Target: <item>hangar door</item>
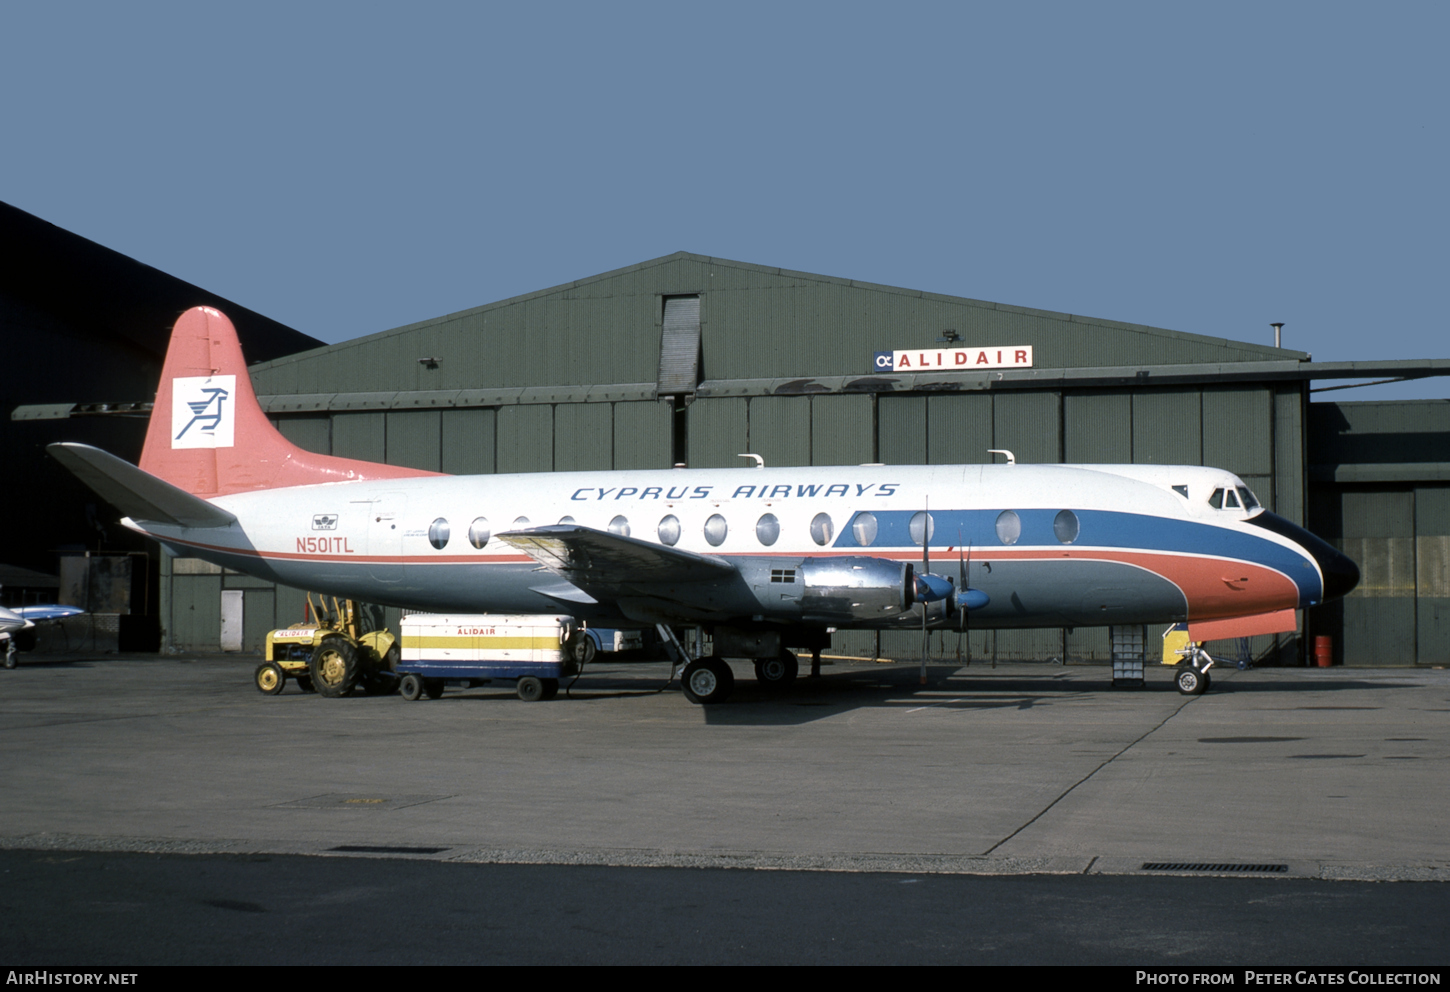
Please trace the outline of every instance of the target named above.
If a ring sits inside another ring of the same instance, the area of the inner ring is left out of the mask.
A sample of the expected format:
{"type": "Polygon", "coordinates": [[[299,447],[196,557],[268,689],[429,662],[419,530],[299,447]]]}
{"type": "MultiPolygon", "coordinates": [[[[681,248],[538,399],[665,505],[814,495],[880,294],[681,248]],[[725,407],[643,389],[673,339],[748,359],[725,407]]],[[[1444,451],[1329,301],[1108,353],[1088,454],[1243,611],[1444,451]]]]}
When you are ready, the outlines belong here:
{"type": "Polygon", "coordinates": [[[1450,658],[1450,486],[1427,486],[1410,489],[1346,491],[1340,494],[1343,532],[1340,548],[1359,564],[1361,583],[1342,603],[1342,650],[1336,652],[1343,664],[1361,666],[1445,665],[1450,658]]]}

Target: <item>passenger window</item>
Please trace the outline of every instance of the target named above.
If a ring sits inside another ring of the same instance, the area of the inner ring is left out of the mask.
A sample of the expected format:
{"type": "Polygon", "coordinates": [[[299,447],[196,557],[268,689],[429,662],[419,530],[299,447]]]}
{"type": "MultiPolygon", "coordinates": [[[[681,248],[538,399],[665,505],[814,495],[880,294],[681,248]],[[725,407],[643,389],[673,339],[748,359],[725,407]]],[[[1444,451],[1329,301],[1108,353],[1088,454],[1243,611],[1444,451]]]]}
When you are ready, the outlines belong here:
{"type": "Polygon", "coordinates": [[[780,531],[780,525],[778,519],[772,514],[766,513],[758,521],[756,527],[757,537],[761,544],[767,546],[772,546],[778,539],[780,531]]]}
{"type": "Polygon", "coordinates": [[[820,546],[826,546],[831,540],[834,534],[833,522],[828,514],[823,512],[817,514],[812,520],[810,526],[810,534],[814,542],[820,546]]]}
{"type": "Polygon", "coordinates": [[[576,522],[574,518],[566,515],[558,521],[558,525],[574,525],[576,522]]]}
{"type": "Polygon", "coordinates": [[[609,532],[618,536],[626,537],[630,536],[630,527],[627,518],[622,515],[616,515],[609,523],[607,528],[609,532]]]}
{"type": "Polygon", "coordinates": [[[1004,510],[997,518],[995,527],[997,535],[1001,543],[1005,545],[1011,545],[1017,542],[1021,534],[1021,524],[1020,517],[1014,511],[1004,510]]]}
{"type": "Polygon", "coordinates": [[[430,526],[428,534],[430,543],[435,549],[442,550],[447,544],[450,537],[450,527],[447,520],[443,518],[437,518],[430,526]]]}
{"type": "Polygon", "coordinates": [[[1223,504],[1224,490],[1221,488],[1216,488],[1209,497],[1209,503],[1215,509],[1223,509],[1223,504]]]}
{"type": "Polygon", "coordinates": [[[485,547],[491,536],[491,531],[487,518],[479,517],[474,520],[470,526],[468,534],[468,538],[472,546],[477,549],[481,549],[485,547]]]}
{"type": "Polygon", "coordinates": [[[526,528],[530,526],[530,521],[528,517],[524,516],[520,516],[514,520],[512,526],[517,529],[526,528]]]}
{"type": "Polygon", "coordinates": [[[1060,543],[1067,544],[1073,543],[1079,535],[1080,527],[1079,521],[1074,512],[1070,510],[1062,510],[1056,517],[1054,521],[1054,533],[1060,543]]]}
{"type": "Polygon", "coordinates": [[[857,514],[851,525],[853,535],[858,545],[863,546],[869,546],[874,543],[878,533],[878,522],[873,513],[863,511],[857,514]]]}
{"type": "Polygon", "coordinates": [[[919,546],[929,543],[934,534],[934,521],[929,513],[922,511],[914,514],[909,522],[909,532],[912,542],[919,546]]]}
{"type": "Polygon", "coordinates": [[[714,514],[706,522],[703,529],[704,535],[708,543],[712,546],[719,547],[725,540],[728,533],[728,525],[724,517],[719,514],[714,514]]]}
{"type": "Polygon", "coordinates": [[[676,545],[681,535],[681,526],[678,518],[673,515],[668,515],[661,519],[657,529],[657,533],[660,541],[667,546],[672,546],[676,545]]]}

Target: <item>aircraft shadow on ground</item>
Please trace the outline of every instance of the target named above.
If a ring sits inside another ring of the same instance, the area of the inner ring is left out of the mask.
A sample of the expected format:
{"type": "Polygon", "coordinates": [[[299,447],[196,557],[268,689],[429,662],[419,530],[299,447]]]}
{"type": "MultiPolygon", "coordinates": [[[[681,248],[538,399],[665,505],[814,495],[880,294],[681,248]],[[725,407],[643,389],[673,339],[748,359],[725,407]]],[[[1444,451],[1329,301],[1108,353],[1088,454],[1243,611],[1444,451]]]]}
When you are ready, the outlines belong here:
{"type": "MultiPolygon", "coordinates": [[[[928,685],[919,685],[919,668],[914,665],[894,665],[871,669],[827,670],[818,680],[801,677],[785,688],[768,688],[740,672],[729,700],[700,708],[708,725],[777,726],[799,725],[859,709],[1031,710],[1100,695],[1127,698],[1145,693],[1178,697],[1175,687],[1165,674],[1154,672],[1145,686],[1114,686],[1107,667],[1051,666],[1038,675],[1009,672],[996,675],[990,667],[928,666],[928,685]]],[[[1235,672],[1225,672],[1213,683],[1208,696],[1246,694],[1257,696],[1281,695],[1285,709],[1378,709],[1375,705],[1336,706],[1326,701],[1322,693],[1413,688],[1403,677],[1383,682],[1372,677],[1317,679],[1305,672],[1277,677],[1261,669],[1248,678],[1234,678],[1235,672]]],[[[570,705],[610,699],[642,698],[661,694],[677,698],[679,705],[694,708],[682,696],[678,680],[668,682],[662,666],[631,671],[628,665],[588,672],[571,686],[567,680],[561,685],[558,700],[540,705],[570,705]]],[[[482,687],[452,688],[431,704],[498,705],[517,702],[511,681],[496,681],[482,687]]],[[[389,697],[358,694],[354,698],[386,702],[389,697]]]]}

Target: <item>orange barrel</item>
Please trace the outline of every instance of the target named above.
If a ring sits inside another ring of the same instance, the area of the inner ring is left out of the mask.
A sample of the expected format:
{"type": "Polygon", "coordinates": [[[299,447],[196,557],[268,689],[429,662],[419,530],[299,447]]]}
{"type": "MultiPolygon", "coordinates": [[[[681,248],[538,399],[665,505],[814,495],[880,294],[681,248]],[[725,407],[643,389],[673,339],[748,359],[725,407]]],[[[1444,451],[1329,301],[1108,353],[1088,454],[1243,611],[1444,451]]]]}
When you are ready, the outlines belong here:
{"type": "Polygon", "coordinates": [[[1332,638],[1325,636],[1315,636],[1314,641],[1314,654],[1317,667],[1324,668],[1332,667],[1332,638]]]}

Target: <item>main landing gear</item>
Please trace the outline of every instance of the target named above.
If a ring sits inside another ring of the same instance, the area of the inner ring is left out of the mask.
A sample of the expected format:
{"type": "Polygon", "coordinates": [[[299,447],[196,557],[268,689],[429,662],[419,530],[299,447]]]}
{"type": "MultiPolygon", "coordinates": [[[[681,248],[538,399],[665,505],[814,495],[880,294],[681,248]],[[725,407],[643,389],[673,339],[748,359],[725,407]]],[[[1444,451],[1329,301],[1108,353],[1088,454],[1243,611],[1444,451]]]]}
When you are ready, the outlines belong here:
{"type": "Polygon", "coordinates": [[[682,685],[685,696],[692,702],[698,704],[709,704],[723,701],[730,694],[734,684],[733,672],[724,660],[715,656],[693,660],[687,664],[682,675],[682,685]]]}
{"type": "Polygon", "coordinates": [[[782,689],[794,682],[799,673],[799,663],[796,655],[790,651],[783,649],[778,657],[754,660],[755,679],[765,688],[782,689]]]}

